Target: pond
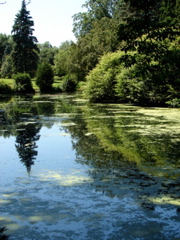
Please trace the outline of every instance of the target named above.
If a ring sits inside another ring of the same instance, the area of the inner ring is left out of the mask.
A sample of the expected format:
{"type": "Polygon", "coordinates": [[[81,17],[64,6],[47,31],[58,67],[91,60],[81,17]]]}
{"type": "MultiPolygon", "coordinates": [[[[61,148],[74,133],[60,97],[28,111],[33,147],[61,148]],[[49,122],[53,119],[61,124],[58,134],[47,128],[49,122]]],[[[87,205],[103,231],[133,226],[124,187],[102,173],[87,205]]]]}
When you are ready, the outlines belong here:
{"type": "Polygon", "coordinates": [[[9,98],[1,98],[0,107],[0,227],[5,226],[9,229],[7,233],[12,240],[37,240],[41,239],[82,240],[167,240],[180,240],[180,109],[156,108],[145,108],[124,104],[90,104],[77,94],[71,95],[62,94],[60,95],[37,95],[24,97],[16,96],[9,98]]]}

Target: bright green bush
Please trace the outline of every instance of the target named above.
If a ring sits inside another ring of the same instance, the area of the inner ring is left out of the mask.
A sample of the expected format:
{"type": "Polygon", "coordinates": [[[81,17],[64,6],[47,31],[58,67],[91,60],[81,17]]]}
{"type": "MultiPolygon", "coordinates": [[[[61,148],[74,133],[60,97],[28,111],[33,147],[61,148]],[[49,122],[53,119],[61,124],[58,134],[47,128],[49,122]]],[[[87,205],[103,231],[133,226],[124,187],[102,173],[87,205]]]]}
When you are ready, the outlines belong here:
{"type": "Polygon", "coordinates": [[[49,64],[45,62],[41,63],[38,67],[36,75],[36,85],[39,87],[41,92],[48,92],[52,91],[52,85],[54,81],[54,75],[53,70],[50,64],[49,64]]]}
{"type": "Polygon", "coordinates": [[[121,58],[124,54],[125,53],[119,51],[114,53],[109,53],[103,56],[100,61],[98,65],[91,71],[87,77],[87,85],[84,92],[86,97],[92,102],[96,102],[113,101],[116,99],[115,87],[116,81],[116,76],[122,69],[121,58]]]}
{"type": "Polygon", "coordinates": [[[180,106],[180,99],[176,99],[178,98],[174,99],[170,100],[172,101],[167,101],[166,103],[169,107],[174,108],[179,108],[180,106]]]}
{"type": "MultiPolygon", "coordinates": [[[[180,73],[179,69],[180,55],[179,39],[178,38],[173,41],[165,41],[160,43],[155,41],[151,43],[152,52],[150,51],[146,54],[134,52],[129,52],[125,53],[120,51],[113,53],[108,53],[101,58],[98,65],[91,71],[87,77],[87,85],[84,92],[86,97],[92,102],[117,101],[134,103],[142,105],[166,105],[166,102],[175,99],[180,99],[180,73]]],[[[147,40],[148,47],[150,43],[147,40]]]]}
{"type": "Polygon", "coordinates": [[[0,82],[0,94],[3,94],[12,93],[13,91],[10,86],[4,83],[5,82],[0,82]]]}
{"type": "Polygon", "coordinates": [[[18,73],[13,75],[13,79],[15,80],[15,86],[14,88],[16,92],[23,93],[30,93],[34,92],[34,90],[32,86],[30,75],[26,73],[18,73]]]}

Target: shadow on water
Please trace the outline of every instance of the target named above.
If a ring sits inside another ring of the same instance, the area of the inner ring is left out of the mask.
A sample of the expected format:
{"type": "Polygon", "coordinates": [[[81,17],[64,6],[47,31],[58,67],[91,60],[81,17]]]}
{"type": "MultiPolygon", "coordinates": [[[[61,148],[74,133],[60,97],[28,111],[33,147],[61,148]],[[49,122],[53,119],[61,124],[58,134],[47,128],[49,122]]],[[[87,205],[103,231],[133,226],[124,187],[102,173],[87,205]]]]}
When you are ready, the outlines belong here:
{"type": "MultiPolygon", "coordinates": [[[[49,175],[41,179],[41,184],[47,187],[46,189],[39,185],[34,188],[42,194],[49,190],[52,179],[60,181],[64,192],[67,192],[67,196],[61,196],[64,200],[63,207],[71,199],[75,206],[78,206],[92,198],[90,190],[108,199],[104,207],[112,213],[112,218],[117,218],[116,224],[108,218],[106,224],[111,226],[106,238],[99,234],[99,239],[146,239],[171,240],[180,239],[178,228],[180,220],[180,153],[179,149],[180,143],[179,137],[180,131],[180,117],[179,110],[145,108],[118,104],[90,105],[74,96],[38,96],[12,99],[0,104],[0,135],[4,138],[15,136],[15,147],[20,160],[26,168],[29,175],[32,167],[36,168],[36,159],[38,155],[38,146],[41,139],[42,129],[53,129],[56,125],[59,132],[52,133],[56,135],[63,132],[64,136],[70,136],[72,149],[75,153],[75,164],[87,167],[86,173],[89,177],[87,181],[81,181],[77,178],[74,185],[63,185],[63,181],[70,182],[75,175],[68,176],[66,180],[56,168],[48,171],[49,175]],[[66,190],[74,187],[76,192],[80,192],[76,199],[70,197],[71,193],[66,190]],[[121,225],[121,232],[116,228],[121,225]],[[88,193],[83,192],[86,188],[88,193]],[[116,207],[119,212],[115,212],[116,207]]],[[[74,218],[78,224],[82,223],[82,219],[86,222],[88,218],[89,235],[96,236],[91,232],[96,222],[93,218],[102,219],[99,214],[102,205],[101,200],[95,199],[92,203],[96,202],[97,209],[90,208],[90,214],[94,209],[95,213],[92,218],[88,215],[87,219],[83,216],[74,218]]],[[[72,219],[75,210],[71,209],[72,213],[67,208],[62,218],[72,219]]],[[[76,232],[77,238],[73,238],[76,230],[69,230],[69,239],[82,239],[76,232]]],[[[46,208],[46,216],[52,217],[57,215],[46,208]]],[[[51,195],[56,191],[60,191],[59,186],[52,185],[51,195]]],[[[36,211],[35,206],[31,207],[25,198],[24,203],[32,211],[36,211]]],[[[42,219],[45,213],[33,219],[42,219]]],[[[97,233],[102,230],[96,225],[97,233]]],[[[41,208],[45,201],[39,204],[41,208]]]]}

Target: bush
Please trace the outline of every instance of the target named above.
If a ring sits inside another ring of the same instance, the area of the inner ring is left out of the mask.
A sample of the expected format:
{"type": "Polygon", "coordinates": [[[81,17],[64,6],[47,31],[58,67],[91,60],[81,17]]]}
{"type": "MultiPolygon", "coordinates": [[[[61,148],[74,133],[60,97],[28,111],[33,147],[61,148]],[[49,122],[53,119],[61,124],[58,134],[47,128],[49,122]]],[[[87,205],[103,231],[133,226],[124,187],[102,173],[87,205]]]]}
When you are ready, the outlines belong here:
{"type": "Polygon", "coordinates": [[[4,94],[11,93],[13,92],[10,86],[4,83],[5,82],[0,82],[0,94],[4,94]]]}
{"type": "Polygon", "coordinates": [[[100,61],[98,65],[90,72],[86,79],[87,79],[87,85],[85,89],[85,96],[92,102],[101,102],[115,100],[116,98],[115,88],[116,80],[115,76],[118,73],[122,70],[122,67],[120,59],[124,53],[119,51],[120,52],[113,53],[109,53],[103,56],[100,61]]]}
{"type": "Polygon", "coordinates": [[[1,66],[1,77],[6,78],[11,78],[13,74],[13,69],[12,65],[13,67],[12,59],[10,55],[6,55],[4,58],[3,62],[1,66]]]}
{"type": "Polygon", "coordinates": [[[180,106],[180,99],[175,98],[175,99],[170,100],[172,101],[167,101],[166,103],[169,107],[174,108],[179,108],[180,106]]]}
{"type": "MultiPolygon", "coordinates": [[[[180,104],[175,99],[180,99],[180,73],[179,69],[180,55],[180,46],[179,48],[180,37],[171,42],[165,41],[160,43],[155,41],[151,43],[152,49],[146,48],[144,53],[138,53],[137,51],[124,53],[125,52],[118,51],[114,53],[108,53],[101,58],[99,64],[90,72],[86,78],[87,80],[87,84],[84,91],[86,97],[92,102],[102,102],[116,100],[123,102],[129,102],[144,105],[151,105],[164,106],[167,101],[173,100],[172,105],[176,105],[180,104]]],[[[145,45],[149,46],[148,40],[145,45]]]]}
{"type": "Polygon", "coordinates": [[[67,92],[72,92],[76,90],[76,85],[77,85],[75,77],[72,75],[67,75],[63,78],[62,87],[62,91],[67,92]]]}
{"type": "Polygon", "coordinates": [[[32,86],[30,75],[26,73],[18,73],[13,75],[13,79],[15,80],[15,91],[21,93],[30,93],[34,92],[34,90],[32,86]]]}
{"type": "MultiPolygon", "coordinates": [[[[180,60],[180,55],[178,49],[174,49],[170,50],[167,48],[160,58],[157,58],[142,54],[135,54],[135,63],[127,68],[123,69],[120,73],[116,75],[117,84],[116,85],[116,92],[118,97],[120,101],[127,102],[136,103],[142,105],[149,105],[164,106],[167,101],[180,97],[180,77],[178,64],[180,60]]],[[[127,52],[127,57],[129,54],[127,52]]]]}
{"type": "Polygon", "coordinates": [[[38,87],[39,87],[41,92],[48,92],[52,91],[52,85],[54,81],[54,77],[53,70],[50,64],[49,64],[45,62],[43,63],[41,63],[38,67],[36,75],[36,83],[38,87]]]}

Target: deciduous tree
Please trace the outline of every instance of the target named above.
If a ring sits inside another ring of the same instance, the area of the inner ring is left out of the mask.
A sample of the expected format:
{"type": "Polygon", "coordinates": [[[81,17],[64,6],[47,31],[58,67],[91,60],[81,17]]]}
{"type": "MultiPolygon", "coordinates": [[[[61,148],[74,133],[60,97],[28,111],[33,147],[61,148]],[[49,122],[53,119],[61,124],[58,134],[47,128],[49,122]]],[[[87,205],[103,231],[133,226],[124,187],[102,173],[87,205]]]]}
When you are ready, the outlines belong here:
{"type": "Polygon", "coordinates": [[[39,50],[40,50],[39,54],[39,58],[40,62],[46,62],[52,65],[54,65],[54,57],[57,52],[58,52],[58,48],[57,47],[53,47],[50,43],[51,42],[46,41],[48,42],[46,42],[42,44],[38,44],[39,50]]]}

